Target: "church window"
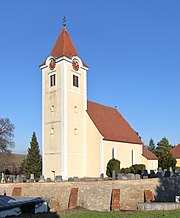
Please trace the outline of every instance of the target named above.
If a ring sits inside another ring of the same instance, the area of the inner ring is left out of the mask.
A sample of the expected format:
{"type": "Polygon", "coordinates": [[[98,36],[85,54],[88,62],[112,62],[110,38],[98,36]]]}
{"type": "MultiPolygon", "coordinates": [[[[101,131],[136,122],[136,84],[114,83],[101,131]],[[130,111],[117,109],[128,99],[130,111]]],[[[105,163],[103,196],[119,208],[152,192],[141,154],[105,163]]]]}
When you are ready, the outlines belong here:
{"type": "Polygon", "coordinates": [[[76,128],[74,128],[74,134],[77,135],[78,135],[78,129],[76,128]]]}
{"type": "Polygon", "coordinates": [[[55,134],[54,133],[54,128],[51,128],[51,135],[55,134]]]}
{"type": "Polygon", "coordinates": [[[135,164],[135,150],[133,148],[131,151],[131,165],[135,164]]]}
{"type": "Polygon", "coordinates": [[[79,87],[79,80],[78,76],[74,75],[73,76],[73,86],[78,87],[79,87]]]}
{"type": "Polygon", "coordinates": [[[51,112],[54,112],[54,105],[52,105],[51,108],[51,112]]]}
{"type": "Polygon", "coordinates": [[[50,87],[52,87],[56,85],[56,79],[55,74],[51,75],[50,76],[50,87]]]}
{"type": "Polygon", "coordinates": [[[77,113],[78,113],[78,107],[76,106],[74,106],[74,112],[77,113]]]}

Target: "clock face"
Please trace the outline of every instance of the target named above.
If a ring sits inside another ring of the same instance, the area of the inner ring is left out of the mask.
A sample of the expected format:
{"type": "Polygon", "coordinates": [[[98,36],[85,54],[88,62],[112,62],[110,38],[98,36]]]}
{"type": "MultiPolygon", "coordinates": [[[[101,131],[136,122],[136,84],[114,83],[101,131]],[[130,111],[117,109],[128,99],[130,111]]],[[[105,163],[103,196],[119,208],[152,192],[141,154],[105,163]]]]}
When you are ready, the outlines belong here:
{"type": "Polygon", "coordinates": [[[77,60],[75,58],[72,63],[72,66],[74,70],[78,71],[79,69],[79,64],[77,60]]]}
{"type": "Polygon", "coordinates": [[[51,59],[49,65],[50,70],[53,70],[55,68],[56,64],[54,60],[55,59],[51,59]]]}

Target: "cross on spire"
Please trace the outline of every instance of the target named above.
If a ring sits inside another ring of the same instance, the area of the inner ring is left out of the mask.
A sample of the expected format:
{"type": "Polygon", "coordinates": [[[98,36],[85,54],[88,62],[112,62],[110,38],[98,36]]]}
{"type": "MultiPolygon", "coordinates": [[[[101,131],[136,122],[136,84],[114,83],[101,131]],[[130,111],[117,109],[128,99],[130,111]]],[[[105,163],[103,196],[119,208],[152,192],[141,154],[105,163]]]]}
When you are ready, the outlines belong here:
{"type": "Polygon", "coordinates": [[[66,17],[64,15],[62,23],[63,27],[67,26],[66,25],[66,17]]]}

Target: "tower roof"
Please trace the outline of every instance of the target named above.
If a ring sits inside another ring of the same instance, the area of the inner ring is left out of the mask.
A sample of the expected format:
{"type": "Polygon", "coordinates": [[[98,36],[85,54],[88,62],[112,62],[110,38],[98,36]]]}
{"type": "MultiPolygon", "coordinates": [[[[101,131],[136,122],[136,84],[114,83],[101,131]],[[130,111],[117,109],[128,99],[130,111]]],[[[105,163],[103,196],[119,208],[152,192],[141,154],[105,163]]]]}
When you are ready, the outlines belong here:
{"type": "MultiPolygon", "coordinates": [[[[69,35],[65,26],[63,26],[63,27],[51,52],[52,53],[50,54],[56,58],[62,57],[64,56],[70,59],[74,56],[79,56],[77,51],[69,35]]],[[[88,67],[83,61],[82,60],[83,66],[88,67]]],[[[45,61],[40,65],[41,66],[45,64],[45,61]]]]}
{"type": "Polygon", "coordinates": [[[62,57],[60,56],[65,56],[71,59],[73,55],[74,56],[78,56],[78,52],[77,52],[69,35],[66,29],[66,27],[63,27],[61,32],[51,52],[51,56],[52,55],[57,58],[62,57]]]}

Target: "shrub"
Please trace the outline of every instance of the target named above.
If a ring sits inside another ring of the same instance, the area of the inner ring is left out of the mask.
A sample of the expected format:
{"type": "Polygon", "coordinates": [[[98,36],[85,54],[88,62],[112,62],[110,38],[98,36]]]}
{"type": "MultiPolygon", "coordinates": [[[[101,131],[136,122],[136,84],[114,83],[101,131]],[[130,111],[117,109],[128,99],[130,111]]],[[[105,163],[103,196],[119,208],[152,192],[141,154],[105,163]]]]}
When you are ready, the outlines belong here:
{"type": "Polygon", "coordinates": [[[146,169],[144,164],[135,164],[131,166],[134,168],[134,174],[140,174],[140,175],[144,173],[145,169],[146,169]]]}
{"type": "Polygon", "coordinates": [[[120,161],[114,158],[110,160],[107,164],[106,174],[108,177],[112,177],[112,173],[114,169],[117,176],[118,173],[120,173],[120,161]]]}
{"type": "Polygon", "coordinates": [[[134,164],[136,165],[131,165],[133,166],[127,168],[123,168],[119,171],[122,173],[127,174],[129,173],[140,174],[140,175],[144,173],[145,169],[145,165],[143,164],[134,164]]]}

